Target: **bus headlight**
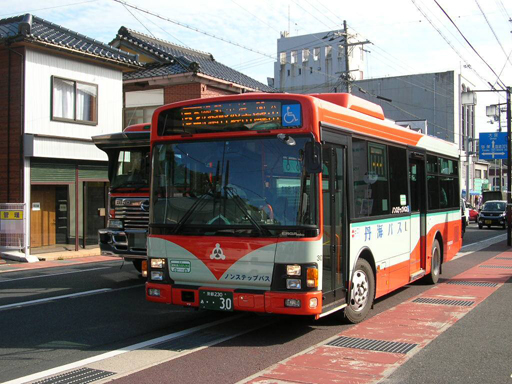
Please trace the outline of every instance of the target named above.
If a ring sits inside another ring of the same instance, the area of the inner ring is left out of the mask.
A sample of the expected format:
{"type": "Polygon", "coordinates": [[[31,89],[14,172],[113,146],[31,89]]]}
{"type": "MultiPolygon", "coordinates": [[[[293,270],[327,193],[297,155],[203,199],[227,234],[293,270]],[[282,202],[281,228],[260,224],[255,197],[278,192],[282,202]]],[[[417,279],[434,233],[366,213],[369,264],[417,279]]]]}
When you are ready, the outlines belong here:
{"type": "Polygon", "coordinates": [[[300,308],[301,306],[301,300],[297,299],[285,299],[284,305],[286,306],[284,307],[300,308]]]}
{"type": "Polygon", "coordinates": [[[151,265],[151,269],[162,269],[165,263],[165,259],[157,258],[152,258],[150,259],[151,265]]]}
{"type": "Polygon", "coordinates": [[[111,228],[118,229],[122,229],[123,227],[123,222],[120,220],[108,220],[108,227],[111,228]]]}
{"type": "Polygon", "coordinates": [[[311,288],[315,288],[318,287],[318,269],[313,267],[311,267],[307,269],[307,287],[311,288]]]}
{"type": "Polygon", "coordinates": [[[162,281],[163,279],[163,272],[161,271],[151,271],[151,280],[157,280],[162,281]]]}
{"type": "Polygon", "coordinates": [[[287,265],[286,268],[288,277],[289,276],[300,276],[301,274],[301,266],[299,265],[287,265]]]}
{"type": "Polygon", "coordinates": [[[301,280],[299,279],[287,279],[286,282],[287,289],[301,289],[301,280]]]}

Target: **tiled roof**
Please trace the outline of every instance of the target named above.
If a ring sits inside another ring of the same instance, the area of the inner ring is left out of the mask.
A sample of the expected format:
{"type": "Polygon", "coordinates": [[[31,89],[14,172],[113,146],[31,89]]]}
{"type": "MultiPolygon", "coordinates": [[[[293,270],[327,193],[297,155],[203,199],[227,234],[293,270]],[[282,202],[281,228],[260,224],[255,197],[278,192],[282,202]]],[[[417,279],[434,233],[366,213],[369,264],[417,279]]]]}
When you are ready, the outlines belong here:
{"type": "Polygon", "coordinates": [[[0,20],[0,44],[9,41],[15,42],[22,41],[26,41],[55,47],[60,49],[64,48],[76,53],[81,54],[91,55],[101,59],[113,61],[120,63],[139,67],[142,66],[136,55],[120,50],[111,46],[32,15],[27,14],[0,20]]]}
{"type": "Polygon", "coordinates": [[[153,57],[159,63],[138,71],[124,74],[124,80],[144,79],[153,77],[188,73],[193,72],[199,73],[256,90],[267,92],[277,92],[277,90],[262,83],[246,75],[216,61],[211,54],[180,46],[163,40],[157,39],[129,29],[122,26],[118,32],[117,39],[122,40],[142,50],[146,51],[148,55],[153,57]]]}

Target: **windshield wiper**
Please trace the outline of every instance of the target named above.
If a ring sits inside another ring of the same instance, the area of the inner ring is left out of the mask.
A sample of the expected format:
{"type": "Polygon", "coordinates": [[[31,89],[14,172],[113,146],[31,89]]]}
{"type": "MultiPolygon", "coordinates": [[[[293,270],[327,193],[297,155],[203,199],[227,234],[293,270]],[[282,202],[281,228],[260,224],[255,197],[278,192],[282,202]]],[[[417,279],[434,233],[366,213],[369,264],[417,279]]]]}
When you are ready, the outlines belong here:
{"type": "Polygon", "coordinates": [[[252,216],[249,212],[247,208],[247,203],[236,193],[234,189],[226,186],[225,185],[224,190],[230,195],[237,205],[255,228],[256,228],[261,235],[265,234],[266,235],[270,235],[270,231],[258,224],[256,220],[252,216]]]}
{"type": "Polygon", "coordinates": [[[208,180],[208,184],[209,190],[198,198],[185,214],[178,222],[176,227],[173,232],[173,233],[177,234],[178,232],[188,220],[191,216],[193,212],[197,209],[200,203],[204,200],[206,196],[212,196],[214,199],[214,209],[215,211],[216,187],[219,171],[219,162],[217,162],[217,166],[215,178],[215,184],[208,180]]]}
{"type": "Polygon", "coordinates": [[[214,198],[214,194],[210,191],[209,191],[199,197],[188,210],[185,214],[178,222],[173,232],[175,234],[179,233],[178,232],[188,220],[191,216],[193,212],[197,209],[200,203],[204,201],[206,196],[213,196],[214,198]]]}

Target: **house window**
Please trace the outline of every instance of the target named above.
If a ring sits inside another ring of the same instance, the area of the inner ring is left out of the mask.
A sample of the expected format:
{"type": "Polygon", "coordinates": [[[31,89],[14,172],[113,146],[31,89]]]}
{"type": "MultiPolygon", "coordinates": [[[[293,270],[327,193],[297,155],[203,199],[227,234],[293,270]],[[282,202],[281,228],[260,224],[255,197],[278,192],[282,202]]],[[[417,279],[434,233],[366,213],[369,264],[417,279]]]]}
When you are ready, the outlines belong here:
{"type": "Polygon", "coordinates": [[[344,45],[338,45],[338,57],[343,57],[344,55],[344,49],[345,49],[344,45]]]}
{"type": "Polygon", "coordinates": [[[291,51],[291,64],[296,64],[298,60],[298,51],[291,51]]]}
{"type": "Polygon", "coordinates": [[[310,50],[308,49],[303,49],[302,52],[302,60],[303,62],[307,62],[309,60],[310,50]]]}
{"type": "Polygon", "coordinates": [[[280,64],[282,65],[286,64],[286,52],[280,52],[280,64]]]}
{"type": "Polygon", "coordinates": [[[57,121],[64,121],[96,125],[98,121],[98,106],[97,102],[98,86],[93,84],[55,77],[52,76],[52,92],[51,99],[52,105],[51,110],[52,112],[51,119],[57,121]]]}
{"type": "Polygon", "coordinates": [[[481,170],[477,169],[475,171],[475,178],[481,179],[481,170]]]}
{"type": "Polygon", "coordinates": [[[124,126],[134,125],[132,124],[150,123],[152,118],[153,112],[160,106],[147,106],[149,107],[126,108],[124,111],[124,126]]]}
{"type": "Polygon", "coordinates": [[[319,60],[320,56],[320,48],[318,47],[319,48],[314,48],[313,53],[313,58],[315,61],[319,60]]]}
{"type": "Polygon", "coordinates": [[[326,58],[330,58],[332,54],[332,46],[326,46],[325,49],[325,56],[326,58]]]}

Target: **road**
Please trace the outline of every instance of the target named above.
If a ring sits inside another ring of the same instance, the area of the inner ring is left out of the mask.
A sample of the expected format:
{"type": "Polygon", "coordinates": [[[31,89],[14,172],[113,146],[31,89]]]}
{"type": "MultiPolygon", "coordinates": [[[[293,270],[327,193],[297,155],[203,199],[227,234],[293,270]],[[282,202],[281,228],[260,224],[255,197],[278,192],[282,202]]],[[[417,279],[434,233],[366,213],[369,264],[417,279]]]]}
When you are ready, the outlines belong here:
{"type": "MultiPolygon", "coordinates": [[[[19,383],[29,380],[37,381],[47,376],[85,367],[96,375],[116,373],[104,380],[115,379],[122,383],[159,382],[200,383],[228,383],[240,381],[295,354],[349,329],[339,313],[317,321],[302,318],[281,316],[261,316],[200,311],[145,302],[143,283],[132,265],[112,261],[29,271],[0,273],[0,383],[18,379],[19,383]]],[[[500,253],[500,249],[495,246],[482,251],[469,253],[444,265],[442,280],[448,279],[500,253]]],[[[375,316],[428,290],[432,287],[417,281],[376,302],[370,316],[375,316]]],[[[440,351],[426,349],[397,370],[396,374],[389,377],[390,382],[414,382],[414,372],[429,365],[429,359],[440,359],[440,351]],[[425,351],[433,355],[421,361],[425,351]]],[[[448,331],[456,332],[450,336],[456,339],[468,329],[477,334],[486,313],[496,311],[495,307],[487,308],[489,299],[463,319],[469,324],[458,323],[448,331]]],[[[464,238],[466,250],[485,239],[493,238],[487,246],[503,238],[505,231],[480,229],[471,223],[464,238]]],[[[503,303],[510,299],[510,288],[502,288],[494,296],[503,303]]],[[[499,326],[494,322],[495,334],[494,344],[501,346],[505,340],[510,344],[510,337],[497,335],[499,326]]],[[[503,373],[491,364],[492,373],[484,369],[480,374],[497,375],[496,379],[503,379],[503,373]]],[[[475,359],[475,352],[457,350],[459,360],[468,352],[468,363],[475,359]]],[[[496,314],[497,318],[510,318],[508,306],[496,314]]],[[[490,340],[475,338],[475,343],[491,342],[492,336],[490,340]]],[[[454,348],[457,344],[452,341],[444,349],[454,348]]],[[[426,380],[422,382],[450,382],[426,380]]],[[[510,360],[510,353],[503,355],[510,360]]]]}

